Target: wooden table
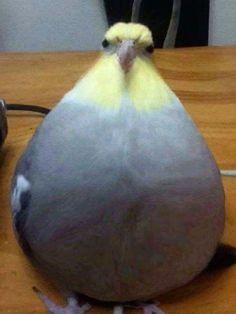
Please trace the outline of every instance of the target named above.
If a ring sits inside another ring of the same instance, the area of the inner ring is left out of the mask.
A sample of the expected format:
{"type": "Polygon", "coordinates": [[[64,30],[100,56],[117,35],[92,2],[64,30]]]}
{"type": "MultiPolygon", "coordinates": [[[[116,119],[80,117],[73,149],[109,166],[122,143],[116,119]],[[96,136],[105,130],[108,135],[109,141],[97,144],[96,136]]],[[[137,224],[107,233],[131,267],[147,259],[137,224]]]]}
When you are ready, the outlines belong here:
{"type": "MultiPolygon", "coordinates": [[[[167,50],[159,50],[155,52],[155,59],[161,73],[180,98],[201,131],[221,168],[236,168],[236,47],[202,48],[167,50]]],[[[32,286],[37,286],[47,293],[56,301],[62,301],[56,291],[37,271],[33,269],[18,247],[12,232],[8,196],[11,177],[17,159],[42,118],[39,114],[9,112],[9,135],[0,156],[0,279],[0,313],[38,313],[46,313],[44,307],[32,291],[32,286]]],[[[5,54],[0,55],[1,80],[0,87],[0,97],[5,98],[7,102],[29,103],[47,106],[53,106],[61,97],[90,66],[97,57],[97,53],[89,53],[68,52],[64,53],[5,54]]],[[[162,309],[168,314],[236,314],[236,265],[225,270],[211,274],[203,274],[187,286],[160,298],[162,309]]],[[[226,226],[223,241],[236,246],[236,178],[224,178],[224,184],[226,195],[226,226]]],[[[111,313],[111,309],[94,307],[91,313],[111,313]]]]}

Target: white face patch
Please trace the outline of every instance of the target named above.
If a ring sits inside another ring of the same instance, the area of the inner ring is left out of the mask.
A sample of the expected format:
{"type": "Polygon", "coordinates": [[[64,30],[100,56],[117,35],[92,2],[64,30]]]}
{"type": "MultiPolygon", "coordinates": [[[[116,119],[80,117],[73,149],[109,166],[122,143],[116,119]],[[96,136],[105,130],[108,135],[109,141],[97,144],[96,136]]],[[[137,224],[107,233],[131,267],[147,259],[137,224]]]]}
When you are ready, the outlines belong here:
{"type": "Polygon", "coordinates": [[[14,187],[14,189],[11,196],[11,202],[13,210],[13,213],[14,215],[22,209],[21,206],[21,195],[26,192],[30,190],[30,182],[22,175],[18,175],[16,179],[16,183],[14,187]]]}

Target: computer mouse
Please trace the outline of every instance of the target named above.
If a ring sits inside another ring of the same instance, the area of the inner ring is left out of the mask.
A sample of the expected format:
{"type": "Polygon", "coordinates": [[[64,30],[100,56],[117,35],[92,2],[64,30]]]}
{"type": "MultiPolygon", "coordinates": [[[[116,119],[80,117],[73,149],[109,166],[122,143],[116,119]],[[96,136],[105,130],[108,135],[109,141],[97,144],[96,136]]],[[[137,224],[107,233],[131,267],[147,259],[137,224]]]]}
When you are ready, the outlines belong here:
{"type": "Polygon", "coordinates": [[[4,142],[7,135],[8,130],[6,114],[6,108],[5,101],[2,99],[0,99],[0,148],[1,148],[4,142]]]}

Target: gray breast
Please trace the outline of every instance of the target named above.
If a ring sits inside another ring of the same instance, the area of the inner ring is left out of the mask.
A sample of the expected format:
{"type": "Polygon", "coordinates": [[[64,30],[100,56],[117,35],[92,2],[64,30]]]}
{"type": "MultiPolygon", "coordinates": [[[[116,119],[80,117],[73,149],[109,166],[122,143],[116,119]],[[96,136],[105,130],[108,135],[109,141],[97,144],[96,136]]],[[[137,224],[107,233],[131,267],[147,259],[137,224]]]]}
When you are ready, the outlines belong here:
{"type": "Polygon", "coordinates": [[[188,282],[205,267],[213,254],[222,232],[224,220],[224,197],[219,172],[207,147],[192,122],[176,99],[176,103],[171,107],[167,107],[155,112],[139,112],[125,103],[121,110],[105,110],[90,106],[80,106],[73,104],[61,104],[45,119],[32,143],[34,152],[28,177],[31,184],[31,199],[24,233],[35,257],[44,269],[70,289],[80,292],[101,300],[112,301],[127,301],[146,298],[162,293],[188,282]]]}

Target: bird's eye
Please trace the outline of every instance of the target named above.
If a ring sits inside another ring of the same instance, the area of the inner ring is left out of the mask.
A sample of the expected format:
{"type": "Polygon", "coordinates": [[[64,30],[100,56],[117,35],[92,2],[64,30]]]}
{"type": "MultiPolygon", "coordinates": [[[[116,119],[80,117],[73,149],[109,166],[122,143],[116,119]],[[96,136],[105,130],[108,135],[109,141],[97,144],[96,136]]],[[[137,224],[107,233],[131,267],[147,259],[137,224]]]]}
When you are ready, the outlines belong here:
{"type": "Polygon", "coordinates": [[[154,46],[152,45],[148,45],[150,46],[146,47],[146,49],[145,49],[148,53],[152,54],[154,51],[154,46]]]}
{"type": "Polygon", "coordinates": [[[107,48],[109,45],[110,44],[107,39],[104,39],[102,43],[103,48],[107,48]]]}

